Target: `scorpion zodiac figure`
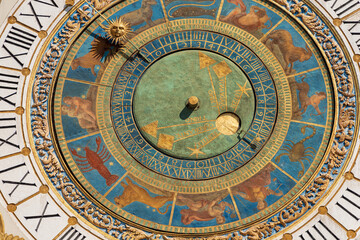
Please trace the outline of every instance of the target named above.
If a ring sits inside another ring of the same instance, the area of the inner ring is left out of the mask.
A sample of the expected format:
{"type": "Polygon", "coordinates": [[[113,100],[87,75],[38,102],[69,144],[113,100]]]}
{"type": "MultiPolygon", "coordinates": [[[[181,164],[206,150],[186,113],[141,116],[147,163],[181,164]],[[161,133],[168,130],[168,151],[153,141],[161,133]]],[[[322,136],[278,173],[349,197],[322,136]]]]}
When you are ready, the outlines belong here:
{"type": "Polygon", "coordinates": [[[304,142],[314,136],[316,132],[316,129],[312,126],[306,125],[301,128],[301,130],[302,134],[306,134],[305,133],[306,128],[311,128],[313,131],[311,135],[307,137],[296,143],[290,140],[287,140],[283,147],[279,150],[284,150],[288,152],[284,153],[283,153],[276,157],[275,160],[276,163],[279,163],[281,157],[284,156],[288,156],[290,161],[293,162],[298,162],[302,165],[302,169],[298,174],[299,179],[304,173],[305,167],[303,161],[306,160],[310,163],[310,160],[315,156],[316,152],[314,148],[312,147],[304,147],[304,142]]]}
{"type": "Polygon", "coordinates": [[[119,177],[116,175],[112,175],[108,169],[108,168],[103,164],[109,160],[111,156],[104,146],[103,145],[101,150],[100,152],[101,142],[100,136],[95,139],[97,144],[97,148],[96,152],[91,150],[88,146],[84,147],[84,150],[86,154],[85,157],[78,154],[76,150],[74,149],[70,149],[71,153],[75,156],[79,158],[80,159],[75,159],[75,160],[82,171],[87,172],[89,172],[95,169],[97,170],[102,177],[106,180],[106,184],[107,186],[111,186],[119,177]]]}

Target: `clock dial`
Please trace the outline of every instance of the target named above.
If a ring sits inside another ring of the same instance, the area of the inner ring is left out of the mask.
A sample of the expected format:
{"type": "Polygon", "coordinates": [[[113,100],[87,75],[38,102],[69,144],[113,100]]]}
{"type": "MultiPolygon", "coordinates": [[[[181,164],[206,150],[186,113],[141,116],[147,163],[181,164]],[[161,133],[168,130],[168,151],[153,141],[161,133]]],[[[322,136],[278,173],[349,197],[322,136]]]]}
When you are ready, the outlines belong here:
{"type": "MultiPolygon", "coordinates": [[[[344,43],[333,33],[334,29],[310,3],[278,0],[274,1],[252,0],[197,2],[162,0],[118,1],[100,0],[68,2],[67,12],[61,20],[47,13],[46,8],[57,13],[65,7],[56,0],[44,1],[31,0],[21,6],[22,11],[8,18],[7,38],[0,41],[0,133],[0,149],[6,149],[0,159],[6,163],[0,171],[8,210],[24,220],[34,238],[43,239],[47,236],[43,221],[59,226],[59,231],[50,234],[52,239],[93,238],[79,225],[86,224],[106,238],[180,239],[186,237],[225,239],[239,238],[258,239],[283,235],[283,239],[291,239],[290,228],[308,216],[314,215],[312,228],[293,234],[303,239],[311,236],[353,238],[357,235],[350,223],[336,220],[340,228],[329,228],[327,219],[318,215],[328,215],[329,220],[338,218],[338,211],[348,213],[354,224],[359,219],[354,201],[360,192],[349,183],[336,198],[331,198],[326,206],[318,206],[342,178],[357,181],[357,175],[347,170],[357,135],[357,89],[355,69],[340,46],[344,43]],[[29,138],[16,127],[26,112],[29,138]],[[53,196],[59,197],[72,214],[63,213],[53,196]],[[38,59],[31,56],[36,43],[40,49],[38,59]],[[29,87],[28,92],[16,87],[21,83],[29,87]],[[35,201],[42,202],[33,209],[29,207],[35,201]],[[28,165],[27,156],[36,163],[28,165]],[[44,19],[54,20],[57,24],[51,24],[44,19]],[[27,171],[34,165],[39,170],[27,171]],[[21,90],[25,97],[16,97],[21,90]],[[24,143],[17,141],[23,135],[24,143]],[[26,109],[21,101],[27,100],[26,109]]],[[[350,0],[344,4],[328,1],[337,16],[333,22],[335,26],[349,26],[349,31],[356,36],[357,22],[353,19],[358,12],[356,3],[350,0]]]]}
{"type": "MultiPolygon", "coordinates": [[[[227,19],[238,10],[230,4],[225,5],[220,15],[220,21],[181,18],[174,21],[170,33],[166,23],[160,22],[151,28],[139,30],[131,39],[116,57],[112,52],[115,48],[101,33],[103,28],[94,22],[74,41],[59,71],[53,95],[53,123],[57,137],[60,141],[59,147],[64,157],[62,161],[67,164],[77,185],[87,191],[87,195],[102,208],[122,220],[133,222],[145,228],[152,227],[163,232],[169,231],[175,234],[186,234],[194,228],[209,233],[220,231],[231,231],[234,225],[243,226],[274,214],[288,202],[296,198],[299,190],[307,186],[312,176],[318,172],[332,134],[332,124],[334,117],[333,85],[324,59],[315,42],[304,32],[299,31],[300,26],[280,10],[263,3],[248,2],[248,8],[267,16],[263,25],[252,35],[254,26],[234,28],[227,19]],[[100,57],[93,54],[101,48],[104,53],[100,57]],[[207,28],[217,24],[216,31],[207,28]]],[[[118,18],[124,9],[116,5],[103,15],[110,20],[118,18]]]]}
{"type": "Polygon", "coordinates": [[[184,50],[164,57],[149,68],[139,81],[134,98],[133,108],[135,120],[142,134],[153,146],[166,154],[176,158],[201,159],[212,157],[227,151],[240,141],[251,126],[255,113],[255,98],[253,88],[245,73],[232,62],[221,56],[202,51],[184,50]],[[222,119],[221,114],[228,112],[232,113],[236,122],[225,124],[219,125],[222,119]],[[190,101],[193,94],[195,98],[193,106],[190,101]],[[170,66],[180,66],[169,71],[170,66]]]}

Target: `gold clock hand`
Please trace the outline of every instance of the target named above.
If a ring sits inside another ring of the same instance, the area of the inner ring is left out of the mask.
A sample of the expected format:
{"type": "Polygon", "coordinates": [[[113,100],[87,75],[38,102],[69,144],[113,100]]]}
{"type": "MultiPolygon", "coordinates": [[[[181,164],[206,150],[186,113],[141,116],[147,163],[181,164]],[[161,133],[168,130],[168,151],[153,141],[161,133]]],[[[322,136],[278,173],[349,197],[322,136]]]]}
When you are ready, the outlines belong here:
{"type": "Polygon", "coordinates": [[[122,40],[126,39],[137,51],[147,62],[150,62],[148,58],[142,54],[140,50],[131,40],[127,38],[127,34],[131,31],[130,24],[126,22],[121,18],[117,19],[113,21],[108,19],[102,14],[90,3],[86,0],[84,1],[101,17],[108,23],[108,26],[106,27],[99,23],[100,27],[104,29],[107,33],[110,39],[116,43],[120,42],[122,40]]]}

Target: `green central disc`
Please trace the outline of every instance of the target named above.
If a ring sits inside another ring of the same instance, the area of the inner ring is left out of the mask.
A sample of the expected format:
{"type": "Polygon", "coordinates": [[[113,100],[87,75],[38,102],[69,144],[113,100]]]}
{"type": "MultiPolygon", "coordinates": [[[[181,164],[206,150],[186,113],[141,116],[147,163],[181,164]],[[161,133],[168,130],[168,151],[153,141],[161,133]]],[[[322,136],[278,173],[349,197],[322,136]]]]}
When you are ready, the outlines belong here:
{"type": "Polygon", "coordinates": [[[202,159],[212,157],[225,152],[239,142],[240,138],[248,129],[253,119],[255,110],[255,98],[253,89],[247,77],[239,67],[228,59],[216,53],[194,50],[184,50],[166,56],[157,61],[146,70],[135,90],[133,107],[136,123],[142,134],[150,144],[160,151],[175,158],[186,159],[202,159]],[[198,97],[199,105],[196,109],[186,106],[190,97],[198,97]]]}

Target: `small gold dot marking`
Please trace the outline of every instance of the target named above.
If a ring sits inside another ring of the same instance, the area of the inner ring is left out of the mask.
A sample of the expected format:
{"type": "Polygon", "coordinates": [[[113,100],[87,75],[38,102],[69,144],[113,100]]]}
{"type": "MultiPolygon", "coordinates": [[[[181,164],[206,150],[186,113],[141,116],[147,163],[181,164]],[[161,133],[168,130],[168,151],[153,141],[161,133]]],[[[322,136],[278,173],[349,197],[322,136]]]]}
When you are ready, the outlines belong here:
{"type": "Polygon", "coordinates": [[[39,38],[43,39],[47,37],[47,35],[48,35],[46,31],[42,30],[38,32],[38,34],[39,38]]]}
{"type": "Polygon", "coordinates": [[[49,187],[45,185],[42,185],[39,190],[41,192],[39,193],[46,194],[49,192],[49,187]]]}
{"type": "Polygon", "coordinates": [[[15,112],[16,114],[21,115],[24,113],[24,108],[20,106],[21,107],[16,107],[15,112]]]}
{"type": "Polygon", "coordinates": [[[348,230],[347,232],[347,236],[351,239],[355,238],[356,236],[356,232],[353,230],[348,230]]]}
{"type": "Polygon", "coordinates": [[[333,20],[333,24],[338,27],[340,27],[343,21],[339,18],[337,18],[333,20]]]}
{"type": "Polygon", "coordinates": [[[318,210],[319,214],[323,215],[327,214],[328,210],[325,206],[320,206],[318,210]]]}
{"type": "Polygon", "coordinates": [[[15,212],[17,210],[17,206],[14,204],[8,204],[7,206],[7,210],[10,212],[15,212]]]}
{"type": "Polygon", "coordinates": [[[25,147],[21,150],[21,154],[25,156],[29,156],[30,152],[31,152],[30,148],[26,147],[25,147]]]}
{"type": "Polygon", "coordinates": [[[346,180],[350,180],[354,179],[354,177],[353,173],[350,172],[346,172],[345,175],[344,174],[346,180]]]}
{"type": "Polygon", "coordinates": [[[78,221],[76,217],[69,217],[68,222],[69,225],[74,225],[78,223],[78,221]]]}
{"type": "Polygon", "coordinates": [[[355,54],[353,57],[354,61],[358,63],[360,62],[360,54],[355,54]]]}
{"type": "Polygon", "coordinates": [[[26,76],[30,74],[30,69],[28,68],[23,68],[21,71],[22,75],[26,76]]]}
{"type": "Polygon", "coordinates": [[[282,240],[292,240],[293,238],[291,234],[287,233],[286,232],[283,236],[282,240]]]}
{"type": "Polygon", "coordinates": [[[8,17],[8,23],[10,24],[14,24],[18,21],[17,20],[15,16],[12,16],[8,17]]]}

